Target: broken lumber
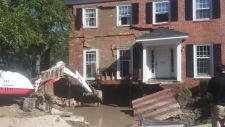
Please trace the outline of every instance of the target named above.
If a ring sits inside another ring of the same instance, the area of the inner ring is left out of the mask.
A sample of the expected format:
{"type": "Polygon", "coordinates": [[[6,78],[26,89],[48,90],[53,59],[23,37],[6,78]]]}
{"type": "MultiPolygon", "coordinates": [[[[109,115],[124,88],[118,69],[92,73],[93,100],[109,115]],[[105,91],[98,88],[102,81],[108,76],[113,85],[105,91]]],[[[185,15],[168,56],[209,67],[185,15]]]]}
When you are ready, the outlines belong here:
{"type": "Polygon", "coordinates": [[[173,93],[170,89],[167,89],[148,95],[137,99],[132,101],[133,114],[135,117],[139,117],[142,116],[145,118],[159,120],[164,120],[182,113],[181,112],[180,106],[176,99],[175,98],[175,93],[173,93]]]}

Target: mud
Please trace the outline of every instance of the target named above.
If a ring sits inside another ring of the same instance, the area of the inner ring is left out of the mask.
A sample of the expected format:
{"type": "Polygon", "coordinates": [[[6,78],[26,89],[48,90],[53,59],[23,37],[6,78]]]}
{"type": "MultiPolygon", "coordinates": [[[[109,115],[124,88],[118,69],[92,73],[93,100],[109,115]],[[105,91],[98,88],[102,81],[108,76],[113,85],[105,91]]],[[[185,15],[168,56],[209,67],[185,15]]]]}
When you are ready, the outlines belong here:
{"type": "Polygon", "coordinates": [[[91,124],[87,127],[130,127],[134,124],[137,123],[136,119],[131,116],[132,114],[132,109],[128,107],[121,107],[110,105],[102,105],[100,106],[101,107],[85,105],[87,106],[78,107],[74,109],[70,109],[73,113],[80,116],[84,116],[84,118],[91,124]]]}

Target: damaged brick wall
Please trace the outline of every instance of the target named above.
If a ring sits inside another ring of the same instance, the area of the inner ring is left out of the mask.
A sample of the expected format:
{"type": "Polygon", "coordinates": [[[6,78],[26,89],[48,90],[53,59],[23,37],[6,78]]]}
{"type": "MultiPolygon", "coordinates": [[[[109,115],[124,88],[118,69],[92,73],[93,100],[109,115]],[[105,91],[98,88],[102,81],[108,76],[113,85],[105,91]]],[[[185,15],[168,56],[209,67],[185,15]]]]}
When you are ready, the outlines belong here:
{"type": "MultiPolygon", "coordinates": [[[[85,46],[87,44],[91,47],[100,49],[100,67],[104,68],[113,65],[115,58],[113,49],[117,47],[124,46],[131,46],[135,44],[135,38],[153,29],[161,27],[166,27],[177,31],[184,32],[188,33],[188,38],[182,42],[182,58],[186,58],[185,49],[187,44],[195,44],[212,43],[221,44],[221,55],[222,63],[225,64],[225,0],[220,0],[221,5],[220,18],[213,19],[205,21],[187,21],[185,18],[185,0],[178,0],[178,17],[177,21],[173,21],[168,23],[160,24],[146,24],[146,2],[151,2],[154,0],[127,0],[123,1],[100,3],[96,4],[74,5],[73,8],[73,13],[75,17],[77,13],[77,8],[92,7],[99,7],[99,24],[98,28],[88,29],[80,29],[74,31],[75,38],[71,38],[69,49],[69,60],[70,64],[81,72],[83,67],[83,61],[82,57],[85,46]],[[121,4],[126,4],[129,3],[139,3],[139,23],[130,27],[116,27],[116,5],[121,4]]],[[[198,84],[199,80],[186,76],[186,59],[182,59],[182,79],[184,83],[192,84],[193,85],[198,84]]]]}

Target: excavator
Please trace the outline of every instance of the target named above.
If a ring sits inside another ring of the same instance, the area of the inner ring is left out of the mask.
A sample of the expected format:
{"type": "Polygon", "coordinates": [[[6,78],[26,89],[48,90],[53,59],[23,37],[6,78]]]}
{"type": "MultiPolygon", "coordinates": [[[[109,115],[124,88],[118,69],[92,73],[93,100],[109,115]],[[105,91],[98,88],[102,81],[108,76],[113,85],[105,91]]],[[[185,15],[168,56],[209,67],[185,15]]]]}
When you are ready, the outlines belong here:
{"type": "Polygon", "coordinates": [[[88,83],[85,79],[79,72],[75,70],[75,71],[66,66],[64,62],[60,61],[55,64],[56,65],[46,70],[41,72],[37,79],[33,83],[27,78],[21,74],[16,72],[4,71],[0,71],[0,95],[8,95],[23,96],[23,100],[22,109],[25,111],[31,111],[35,108],[41,109],[42,110],[46,112],[50,112],[53,104],[54,104],[55,100],[54,95],[54,85],[61,79],[66,77],[66,79],[73,79],[77,81],[80,86],[84,89],[84,91],[81,96],[86,97],[90,97],[94,100],[91,101],[100,104],[102,101],[102,91],[100,90],[96,90],[95,88],[88,84],[88,83]]]}

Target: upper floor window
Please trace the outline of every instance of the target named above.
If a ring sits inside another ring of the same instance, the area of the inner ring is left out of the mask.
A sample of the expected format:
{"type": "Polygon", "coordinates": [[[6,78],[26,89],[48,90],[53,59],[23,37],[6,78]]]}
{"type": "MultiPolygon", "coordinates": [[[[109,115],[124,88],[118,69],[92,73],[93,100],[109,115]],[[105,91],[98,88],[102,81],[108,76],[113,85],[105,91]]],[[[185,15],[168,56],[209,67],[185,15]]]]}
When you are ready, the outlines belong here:
{"type": "Polygon", "coordinates": [[[194,16],[193,19],[196,20],[206,20],[211,18],[211,7],[212,9],[211,4],[211,0],[192,0],[194,1],[193,4],[193,12],[194,10],[193,15],[194,16]]]}
{"type": "Polygon", "coordinates": [[[153,5],[153,23],[160,23],[167,22],[169,21],[170,7],[169,1],[160,1],[158,2],[154,2],[153,5]]]}
{"type": "Polygon", "coordinates": [[[117,26],[127,26],[131,25],[132,21],[132,5],[119,5],[121,6],[117,6],[117,26]]]}
{"type": "Polygon", "coordinates": [[[97,27],[98,15],[98,10],[95,8],[84,8],[83,11],[83,22],[84,28],[96,28],[97,27]]]}

